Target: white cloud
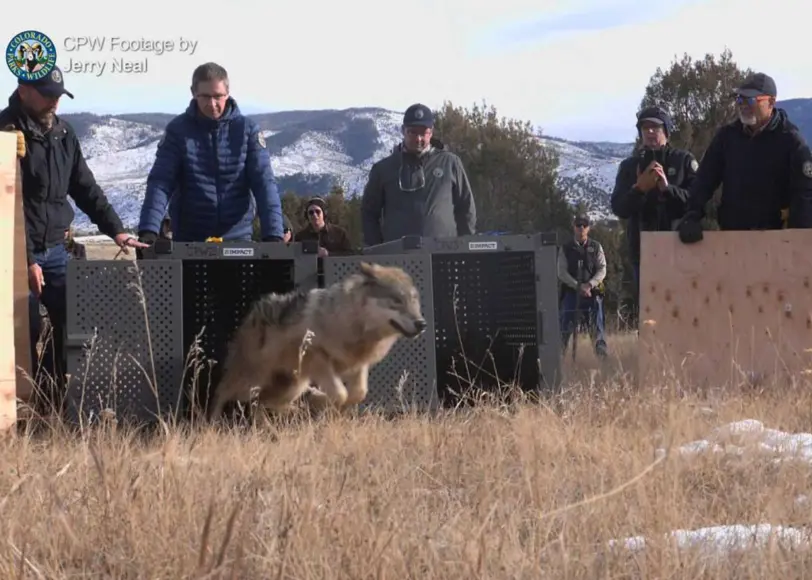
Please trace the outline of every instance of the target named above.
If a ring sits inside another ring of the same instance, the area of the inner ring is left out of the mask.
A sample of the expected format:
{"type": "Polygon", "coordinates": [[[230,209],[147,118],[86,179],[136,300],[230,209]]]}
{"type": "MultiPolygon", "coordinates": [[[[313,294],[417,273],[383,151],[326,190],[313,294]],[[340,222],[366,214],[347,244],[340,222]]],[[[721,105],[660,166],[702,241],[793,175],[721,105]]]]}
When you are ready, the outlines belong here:
{"type": "MultiPolygon", "coordinates": [[[[209,13],[177,7],[169,12],[170,3],[147,0],[136,3],[138,13],[130,13],[132,3],[105,26],[95,16],[104,7],[90,0],[76,0],[69,10],[42,11],[34,26],[59,42],[67,36],[89,35],[163,39],[184,37],[200,41],[195,56],[172,54],[151,57],[149,75],[112,76],[65,75],[78,99],[63,104],[63,110],[87,110],[107,112],[148,110],[179,111],[188,103],[191,70],[204,61],[215,60],[228,68],[235,97],[242,103],[267,110],[323,108],[377,105],[401,109],[418,100],[436,106],[446,99],[465,106],[485,100],[507,116],[531,120],[553,134],[569,126],[584,139],[594,127],[595,138],[632,138],[635,107],[652,72],[684,52],[696,57],[730,48],[739,64],[766,71],[776,78],[780,98],[812,96],[812,65],[801,45],[806,37],[806,4],[798,0],[775,0],[766,15],[761,0],[711,0],[672,11],[663,20],[563,36],[484,53],[476,47],[494,27],[534,19],[544,12],[581,9],[597,5],[599,0],[564,3],[547,0],[508,0],[478,5],[466,0],[388,2],[371,0],[270,2],[235,1],[209,13]],[[770,19],[780,18],[780,26],[772,29],[770,19]],[[626,134],[616,134],[624,126],[630,127],[626,134]]],[[[19,32],[17,21],[0,25],[3,39],[19,32]]],[[[7,72],[0,81],[0,91],[10,93],[15,82],[7,72]]],[[[73,58],[109,60],[114,54],[95,55],[86,51],[73,58]]],[[[63,49],[58,55],[62,64],[72,55],[63,49]]],[[[641,11],[651,4],[640,1],[641,11]]]]}

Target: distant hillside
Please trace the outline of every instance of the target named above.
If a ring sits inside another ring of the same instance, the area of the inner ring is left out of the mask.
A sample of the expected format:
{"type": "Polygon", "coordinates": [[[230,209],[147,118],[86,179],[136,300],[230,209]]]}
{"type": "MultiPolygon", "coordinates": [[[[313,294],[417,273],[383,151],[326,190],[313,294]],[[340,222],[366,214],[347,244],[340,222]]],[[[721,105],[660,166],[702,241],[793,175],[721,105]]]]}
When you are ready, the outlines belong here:
{"type": "MultiPolygon", "coordinates": [[[[379,108],[352,108],[343,110],[287,111],[249,116],[257,121],[263,131],[272,159],[273,167],[281,189],[304,195],[327,192],[336,182],[342,184],[351,196],[361,192],[372,164],[390,152],[399,141],[402,113],[379,108]]],[[[174,115],[162,113],[144,113],[117,115],[99,115],[80,113],[63,116],[75,127],[89,165],[127,225],[134,226],[137,222],[144,193],[146,177],[154,160],[157,144],[165,127],[174,115]]],[[[571,143],[565,140],[545,136],[540,139],[543,144],[557,150],[560,158],[559,182],[571,202],[587,202],[593,209],[595,219],[609,217],[608,196],[619,161],[631,149],[631,144],[601,143],[571,143]]],[[[93,227],[82,213],[77,211],[77,227],[92,231],[93,227]]]]}
{"type": "MultiPolygon", "coordinates": [[[[401,112],[366,107],[340,110],[289,111],[252,115],[263,130],[272,158],[273,167],[283,191],[294,191],[302,195],[328,191],[333,184],[341,183],[351,196],[362,191],[370,166],[389,152],[400,139],[401,112]]],[[[175,115],[164,113],[144,113],[113,115],[78,113],[64,116],[76,129],[91,168],[127,224],[134,225],[137,221],[144,193],[146,176],[154,160],[156,145],[166,125],[175,115]]],[[[545,135],[539,138],[544,145],[556,149],[560,156],[559,183],[571,203],[586,202],[593,208],[593,217],[597,219],[613,218],[609,208],[609,199],[619,161],[631,152],[632,143],[570,141],[545,135]]],[[[778,101],[812,144],[812,98],[778,101]]],[[[77,211],[77,227],[93,230],[85,215],[77,211]]]]}

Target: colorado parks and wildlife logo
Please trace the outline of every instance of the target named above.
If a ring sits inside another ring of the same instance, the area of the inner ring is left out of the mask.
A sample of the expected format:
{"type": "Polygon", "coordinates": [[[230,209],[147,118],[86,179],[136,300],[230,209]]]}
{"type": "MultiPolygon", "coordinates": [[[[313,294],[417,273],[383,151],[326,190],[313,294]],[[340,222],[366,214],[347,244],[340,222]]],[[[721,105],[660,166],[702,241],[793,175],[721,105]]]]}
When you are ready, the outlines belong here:
{"type": "Polygon", "coordinates": [[[14,75],[23,81],[35,81],[45,77],[56,67],[56,48],[54,43],[46,34],[33,30],[28,30],[15,35],[8,44],[6,51],[6,61],[9,68],[14,75]]]}

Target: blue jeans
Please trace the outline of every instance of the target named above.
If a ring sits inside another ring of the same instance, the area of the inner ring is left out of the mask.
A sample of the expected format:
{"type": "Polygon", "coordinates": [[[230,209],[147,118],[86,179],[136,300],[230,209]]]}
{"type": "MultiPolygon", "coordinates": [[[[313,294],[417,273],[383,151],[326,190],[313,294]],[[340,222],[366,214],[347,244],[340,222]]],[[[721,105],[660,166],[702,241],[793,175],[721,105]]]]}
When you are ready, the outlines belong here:
{"type": "Polygon", "coordinates": [[[37,387],[47,396],[59,395],[48,402],[58,403],[65,385],[66,362],[65,344],[67,316],[66,293],[66,273],[69,256],[65,246],[60,244],[42,252],[34,254],[34,260],[42,269],[44,285],[40,297],[29,292],[29,313],[32,371],[37,387]],[[52,336],[45,342],[41,364],[36,352],[36,348],[42,326],[39,311],[40,302],[45,306],[51,326],[52,336]],[[54,393],[53,386],[58,390],[54,393]]]}
{"type": "Polygon", "coordinates": [[[560,313],[560,328],[562,336],[562,349],[566,349],[575,324],[577,313],[579,324],[588,321],[589,332],[595,343],[596,348],[600,346],[605,348],[605,321],[602,297],[594,295],[590,297],[578,296],[575,291],[566,290],[559,305],[560,313]]]}

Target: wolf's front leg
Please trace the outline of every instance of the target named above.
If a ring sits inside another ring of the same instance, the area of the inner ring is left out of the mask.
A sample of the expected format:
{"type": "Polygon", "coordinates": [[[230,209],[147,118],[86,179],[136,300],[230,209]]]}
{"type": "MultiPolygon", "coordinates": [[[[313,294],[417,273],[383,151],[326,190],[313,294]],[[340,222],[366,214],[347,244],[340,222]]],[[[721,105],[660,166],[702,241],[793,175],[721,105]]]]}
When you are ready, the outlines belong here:
{"type": "Polygon", "coordinates": [[[338,408],[343,407],[348,397],[348,392],[340,378],[335,373],[331,365],[324,365],[313,371],[313,378],[322,393],[338,408]]]}
{"type": "Polygon", "coordinates": [[[368,392],[368,366],[365,365],[354,371],[346,374],[345,373],[344,378],[348,395],[344,405],[348,406],[358,405],[364,401],[368,392]]]}

